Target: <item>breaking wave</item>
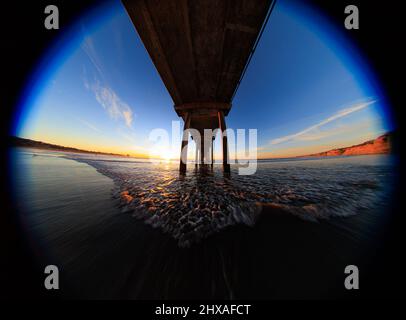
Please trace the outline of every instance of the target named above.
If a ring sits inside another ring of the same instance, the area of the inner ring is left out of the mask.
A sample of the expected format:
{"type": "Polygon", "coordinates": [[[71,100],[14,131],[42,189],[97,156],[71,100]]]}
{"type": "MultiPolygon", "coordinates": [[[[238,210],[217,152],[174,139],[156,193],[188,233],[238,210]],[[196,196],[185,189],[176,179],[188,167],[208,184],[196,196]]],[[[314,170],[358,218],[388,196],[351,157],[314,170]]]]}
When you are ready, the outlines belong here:
{"type": "Polygon", "coordinates": [[[112,195],[121,211],[145,222],[154,228],[159,228],[176,239],[180,247],[187,247],[229,226],[239,224],[254,226],[260,214],[271,214],[275,212],[290,214],[307,221],[317,222],[335,217],[346,217],[373,210],[379,210],[384,203],[392,173],[389,156],[368,156],[327,159],[259,162],[257,173],[251,176],[239,176],[234,167],[230,178],[223,176],[220,166],[215,166],[213,170],[197,170],[191,164],[185,177],[179,176],[177,163],[149,163],[137,161],[109,161],[75,157],[68,158],[89,164],[114,181],[115,185],[112,195]]]}

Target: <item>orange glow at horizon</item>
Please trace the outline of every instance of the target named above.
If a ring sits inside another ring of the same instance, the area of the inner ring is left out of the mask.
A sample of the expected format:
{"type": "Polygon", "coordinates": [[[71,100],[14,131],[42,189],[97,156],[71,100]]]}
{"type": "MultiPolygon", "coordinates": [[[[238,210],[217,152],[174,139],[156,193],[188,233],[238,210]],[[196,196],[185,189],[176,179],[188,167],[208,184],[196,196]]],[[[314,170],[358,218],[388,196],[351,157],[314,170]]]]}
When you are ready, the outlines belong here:
{"type": "MultiPolygon", "coordinates": [[[[87,151],[116,154],[120,155],[146,159],[148,158],[166,160],[164,161],[180,160],[180,151],[177,147],[173,150],[169,148],[154,148],[152,152],[148,149],[119,141],[108,141],[100,139],[93,142],[80,141],[76,138],[71,136],[67,137],[62,135],[55,135],[51,137],[40,135],[33,135],[35,136],[23,137],[33,140],[51,144],[79,149],[87,151]]],[[[332,143],[307,146],[285,147],[279,150],[271,151],[265,151],[261,147],[257,149],[257,159],[285,158],[301,156],[328,151],[333,149],[347,147],[358,144],[378,137],[370,132],[360,137],[346,139],[345,141],[336,141],[332,143]]],[[[235,160],[235,158],[242,159],[249,158],[241,151],[236,153],[229,149],[229,155],[230,159],[235,160]]],[[[222,157],[221,144],[215,145],[214,155],[215,161],[219,161],[222,157]]],[[[189,143],[188,152],[188,160],[195,160],[195,147],[193,143],[189,143]]]]}

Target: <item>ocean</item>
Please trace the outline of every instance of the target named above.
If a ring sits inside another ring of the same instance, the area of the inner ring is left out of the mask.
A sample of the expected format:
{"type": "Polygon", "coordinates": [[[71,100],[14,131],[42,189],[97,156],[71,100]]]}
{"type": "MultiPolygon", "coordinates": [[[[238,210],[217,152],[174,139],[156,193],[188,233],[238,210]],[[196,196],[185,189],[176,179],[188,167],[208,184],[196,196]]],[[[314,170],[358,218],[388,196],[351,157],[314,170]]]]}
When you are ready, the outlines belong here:
{"type": "Polygon", "coordinates": [[[384,234],[385,225],[390,218],[390,208],[393,186],[396,178],[395,159],[390,155],[268,160],[259,161],[256,175],[239,176],[236,167],[232,166],[231,177],[224,176],[221,165],[215,165],[213,170],[200,170],[190,163],[186,176],[179,177],[178,162],[154,161],[108,156],[66,153],[20,148],[12,151],[14,193],[23,232],[28,236],[39,266],[53,264],[60,267],[62,290],[67,297],[96,298],[170,299],[217,298],[233,299],[238,298],[264,299],[271,298],[312,298],[345,296],[343,271],[346,265],[355,264],[361,269],[370,264],[384,234]]]}

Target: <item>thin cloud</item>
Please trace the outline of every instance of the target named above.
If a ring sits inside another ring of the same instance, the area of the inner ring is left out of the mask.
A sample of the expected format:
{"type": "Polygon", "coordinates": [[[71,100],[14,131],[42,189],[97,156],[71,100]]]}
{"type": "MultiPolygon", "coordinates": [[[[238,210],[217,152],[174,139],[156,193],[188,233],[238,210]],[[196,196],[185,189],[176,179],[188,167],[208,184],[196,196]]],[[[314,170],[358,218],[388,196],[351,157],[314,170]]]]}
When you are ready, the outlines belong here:
{"type": "Polygon", "coordinates": [[[104,79],[104,74],[102,64],[96,51],[93,40],[90,36],[86,36],[83,41],[81,46],[83,50],[86,54],[100,76],[104,79]]]}
{"type": "MultiPolygon", "coordinates": [[[[126,126],[130,128],[132,124],[134,115],[128,104],[121,100],[119,96],[114,91],[112,88],[106,85],[101,85],[99,81],[95,81],[92,85],[87,79],[85,67],[83,73],[83,79],[85,88],[93,92],[97,101],[107,112],[112,119],[120,119],[124,121],[126,126]]],[[[107,83],[103,69],[102,64],[96,51],[93,39],[89,36],[85,36],[81,46],[98,73],[103,82],[107,83]]]]}
{"type": "Polygon", "coordinates": [[[329,123],[337,120],[356,112],[366,108],[377,100],[370,100],[365,102],[359,103],[347,108],[341,110],[335,114],[325,119],[318,123],[298,132],[297,133],[281,137],[274,139],[270,142],[273,145],[281,144],[282,143],[297,140],[303,140],[307,141],[312,140],[318,140],[326,136],[326,133],[319,131],[319,129],[329,123]]]}
{"type": "Polygon", "coordinates": [[[99,103],[107,112],[112,119],[117,120],[123,120],[127,127],[131,128],[133,120],[133,114],[132,110],[129,105],[120,99],[113,89],[109,87],[101,85],[97,80],[94,84],[85,83],[85,86],[89,89],[94,93],[96,99],[99,103]]]}
{"type": "Polygon", "coordinates": [[[78,120],[84,125],[92,130],[96,132],[101,133],[101,131],[95,126],[89,122],[85,120],[79,118],[78,120]]]}

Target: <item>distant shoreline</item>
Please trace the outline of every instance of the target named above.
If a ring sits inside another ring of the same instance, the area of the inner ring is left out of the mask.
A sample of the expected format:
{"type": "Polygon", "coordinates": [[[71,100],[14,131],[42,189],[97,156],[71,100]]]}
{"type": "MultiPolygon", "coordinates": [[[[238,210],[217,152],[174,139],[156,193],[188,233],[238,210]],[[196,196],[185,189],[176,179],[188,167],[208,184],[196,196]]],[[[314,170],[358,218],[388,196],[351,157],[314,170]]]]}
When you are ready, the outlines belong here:
{"type": "Polygon", "coordinates": [[[38,149],[43,150],[58,151],[65,152],[82,153],[89,154],[104,155],[124,157],[130,157],[130,155],[117,154],[104,152],[92,151],[57,145],[29,139],[22,138],[14,136],[10,136],[10,146],[15,147],[21,147],[38,149]]]}
{"type": "MultiPolygon", "coordinates": [[[[304,158],[308,158],[342,156],[368,155],[379,154],[387,154],[391,153],[391,144],[393,137],[393,132],[388,132],[374,139],[355,145],[347,147],[333,149],[318,153],[288,157],[266,158],[259,158],[258,160],[296,159],[304,158]]],[[[71,147],[67,147],[34,140],[11,136],[10,139],[10,146],[15,147],[23,147],[44,150],[79,153],[100,155],[115,156],[127,158],[132,157],[142,159],[147,159],[147,157],[126,155],[122,154],[102,152],[85,150],[71,147]]],[[[170,160],[176,160],[175,158],[170,160]]]]}

